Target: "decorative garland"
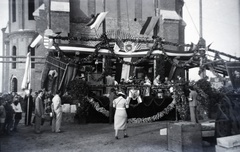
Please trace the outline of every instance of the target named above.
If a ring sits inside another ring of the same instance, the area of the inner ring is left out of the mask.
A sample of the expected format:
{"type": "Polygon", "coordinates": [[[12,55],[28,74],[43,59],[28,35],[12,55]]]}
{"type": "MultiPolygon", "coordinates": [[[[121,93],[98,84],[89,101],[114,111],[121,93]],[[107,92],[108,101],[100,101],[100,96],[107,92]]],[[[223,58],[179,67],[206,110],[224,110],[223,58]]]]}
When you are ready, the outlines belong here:
{"type": "Polygon", "coordinates": [[[109,117],[109,110],[108,112],[105,108],[101,107],[100,106],[98,102],[95,102],[93,98],[89,98],[88,96],[88,101],[95,109],[97,111],[101,113],[107,117],[109,117]]]}
{"type": "MultiPolygon", "coordinates": [[[[57,39],[63,40],[66,41],[100,41],[102,40],[101,36],[100,38],[86,37],[71,37],[73,36],[66,37],[60,36],[56,37],[52,36],[49,36],[49,38],[54,40],[57,39]]],[[[149,44],[147,43],[152,43],[155,41],[153,40],[140,39],[138,38],[139,39],[130,38],[126,38],[121,40],[125,41],[123,42],[128,41],[130,41],[135,42],[149,44]]],[[[190,47],[192,45],[188,44],[179,44],[171,42],[170,42],[163,40],[163,44],[168,45],[179,47],[182,46],[190,47]]],[[[116,42],[116,39],[109,39],[109,42],[116,42]]],[[[107,34],[102,33],[105,35],[107,34]]],[[[156,38],[154,37],[153,37],[154,39],[156,38]]]]}
{"type": "MultiPolygon", "coordinates": [[[[173,96],[173,100],[172,101],[167,107],[163,109],[163,111],[157,113],[157,114],[150,117],[142,118],[132,118],[128,119],[128,122],[131,123],[143,123],[152,122],[158,120],[167,114],[175,107],[176,103],[179,103],[180,99],[181,98],[177,98],[177,96],[173,96]]],[[[109,111],[104,108],[105,107],[100,107],[99,103],[94,101],[94,99],[92,98],[87,97],[88,100],[87,101],[93,106],[95,110],[101,113],[107,117],[109,117],[109,111]]],[[[177,94],[176,92],[175,94],[177,94]]]]}
{"type": "Polygon", "coordinates": [[[175,107],[176,101],[174,100],[162,111],[157,113],[157,114],[150,117],[142,118],[132,118],[128,119],[128,122],[131,123],[146,123],[155,121],[161,118],[167,114],[175,107]]]}
{"type": "Polygon", "coordinates": [[[180,117],[182,120],[186,120],[188,113],[187,114],[189,106],[188,105],[186,98],[182,89],[183,88],[179,86],[177,87],[176,88],[175,95],[174,95],[176,99],[177,102],[178,100],[176,107],[176,108],[180,115],[180,117]]]}
{"type": "MultiPolygon", "coordinates": [[[[113,56],[114,57],[121,63],[131,65],[136,65],[147,60],[151,55],[154,49],[157,49],[158,45],[161,47],[158,49],[162,50],[163,53],[166,59],[173,65],[177,67],[184,67],[197,60],[199,60],[200,56],[200,55],[197,54],[200,53],[196,50],[195,50],[193,55],[188,61],[184,61],[178,62],[180,61],[176,58],[173,59],[173,60],[169,58],[163,46],[163,44],[165,45],[169,45],[178,47],[183,46],[189,47],[192,45],[186,44],[178,44],[170,42],[167,42],[158,37],[153,37],[154,40],[136,39],[123,39],[123,41],[130,41],[140,43],[153,43],[153,47],[151,47],[146,56],[143,57],[134,62],[128,62],[123,60],[118,56],[114,53],[113,48],[110,47],[110,42],[116,42],[116,40],[114,39],[108,39],[107,35],[104,33],[103,33],[100,38],[93,38],[79,37],[81,38],[75,37],[60,37],[62,36],[54,37],[49,37],[53,39],[69,40],[88,41],[101,41],[94,47],[96,47],[95,52],[92,54],[91,54],[85,58],[79,59],[81,60],[74,61],[74,63],[81,64],[87,61],[90,61],[96,58],[100,57],[98,53],[99,50],[103,47],[104,47],[108,48],[113,56]]],[[[56,42],[54,45],[60,53],[60,54],[64,54],[63,53],[57,45],[56,47],[56,42]]],[[[226,55],[226,54],[219,52],[214,50],[208,49],[210,51],[221,54],[226,55]]],[[[73,62],[73,60],[69,58],[70,62],[73,62]]],[[[66,55],[65,58],[67,57],[68,58],[66,55]]]]}
{"type": "Polygon", "coordinates": [[[188,60],[183,62],[184,61],[178,62],[180,61],[176,58],[173,59],[173,60],[169,58],[164,48],[162,43],[160,43],[160,48],[162,51],[166,59],[173,65],[177,67],[184,67],[188,65],[189,64],[194,62],[194,59],[198,59],[199,58],[197,54],[199,52],[195,51],[194,52],[194,53],[192,57],[188,60]]]}
{"type": "MultiPolygon", "coordinates": [[[[199,110],[201,115],[202,114],[205,112],[209,112],[208,110],[208,106],[205,106],[209,104],[209,99],[208,94],[207,94],[203,91],[204,90],[199,87],[197,83],[192,83],[194,84],[191,84],[197,92],[198,94],[197,99],[199,102],[198,101],[199,105],[199,110]]],[[[205,117],[205,115],[202,116],[205,117]]],[[[202,78],[201,80],[203,80],[202,78]]]]}
{"type": "MultiPolygon", "coordinates": [[[[94,53],[89,55],[85,58],[79,59],[81,60],[73,61],[77,64],[83,64],[84,62],[91,61],[95,58],[96,58],[100,57],[98,53],[101,48],[108,48],[110,51],[113,57],[117,59],[119,62],[120,63],[130,65],[136,65],[145,61],[151,57],[153,50],[158,49],[158,45],[159,46],[161,47],[159,49],[163,51],[165,57],[169,62],[175,66],[179,67],[183,67],[189,64],[190,63],[192,63],[194,58],[198,58],[197,55],[197,51],[195,51],[193,56],[187,61],[186,61],[183,63],[178,63],[171,60],[168,56],[163,46],[163,42],[165,45],[170,44],[165,42],[159,37],[153,37],[155,38],[153,41],[154,44],[153,45],[147,53],[147,55],[141,58],[134,62],[129,62],[125,61],[116,54],[115,55],[114,51],[112,47],[110,47],[110,41],[112,40],[108,39],[108,38],[106,34],[102,34],[100,39],[98,38],[99,42],[100,41],[95,47],[96,48],[94,52],[94,53]]],[[[72,61],[73,60],[69,58],[68,60],[72,61]]],[[[57,47],[59,51],[61,50],[59,49],[61,48],[57,47]]],[[[132,39],[130,40],[137,41],[133,39],[132,39]]],[[[141,42],[139,39],[138,42],[141,42]]],[[[89,40],[91,40],[90,38],[89,40]]],[[[66,55],[65,57],[67,57],[66,55]]]]}

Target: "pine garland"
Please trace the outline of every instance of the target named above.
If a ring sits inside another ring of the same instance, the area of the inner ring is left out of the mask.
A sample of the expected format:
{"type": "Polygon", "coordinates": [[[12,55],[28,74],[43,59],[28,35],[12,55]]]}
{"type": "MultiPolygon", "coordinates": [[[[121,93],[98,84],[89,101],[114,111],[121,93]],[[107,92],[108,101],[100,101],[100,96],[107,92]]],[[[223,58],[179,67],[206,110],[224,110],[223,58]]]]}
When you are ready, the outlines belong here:
{"type": "MultiPolygon", "coordinates": [[[[142,118],[132,118],[128,119],[128,122],[131,123],[146,123],[156,121],[158,120],[169,113],[172,109],[173,110],[176,104],[179,103],[180,98],[177,98],[177,96],[173,96],[173,99],[171,103],[165,108],[160,112],[157,113],[157,114],[150,117],[142,118]]],[[[95,99],[88,97],[87,98],[88,99],[87,101],[92,105],[95,110],[101,113],[107,117],[109,117],[109,111],[104,108],[105,107],[100,107],[99,103],[93,100],[95,99]]]]}

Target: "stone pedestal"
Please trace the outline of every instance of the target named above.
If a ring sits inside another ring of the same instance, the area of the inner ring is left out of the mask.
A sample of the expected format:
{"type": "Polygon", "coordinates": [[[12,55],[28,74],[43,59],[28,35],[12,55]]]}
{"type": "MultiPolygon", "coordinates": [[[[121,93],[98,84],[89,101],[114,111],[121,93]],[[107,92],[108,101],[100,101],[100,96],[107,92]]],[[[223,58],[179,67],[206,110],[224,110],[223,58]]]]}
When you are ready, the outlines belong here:
{"type": "Polygon", "coordinates": [[[229,136],[225,137],[217,138],[217,145],[215,146],[216,150],[216,152],[239,152],[240,150],[240,135],[232,135],[234,136],[229,136]]]}
{"type": "Polygon", "coordinates": [[[169,123],[168,126],[168,131],[167,135],[168,139],[168,150],[170,150],[176,152],[202,152],[202,141],[201,128],[201,124],[198,124],[190,122],[178,122],[176,123],[169,123]]]}

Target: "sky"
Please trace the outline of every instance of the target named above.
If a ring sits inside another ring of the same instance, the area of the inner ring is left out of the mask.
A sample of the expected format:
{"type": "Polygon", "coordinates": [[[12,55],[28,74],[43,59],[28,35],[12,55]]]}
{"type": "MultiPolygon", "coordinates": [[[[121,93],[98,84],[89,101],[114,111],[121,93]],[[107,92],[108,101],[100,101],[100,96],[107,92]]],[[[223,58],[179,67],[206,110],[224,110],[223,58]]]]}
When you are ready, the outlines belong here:
{"type": "MultiPolygon", "coordinates": [[[[215,50],[229,54],[235,56],[240,57],[239,43],[240,39],[239,22],[240,16],[239,18],[240,13],[239,8],[239,0],[202,0],[202,21],[203,37],[206,41],[206,45],[211,44],[210,48],[215,50]]],[[[199,38],[199,0],[184,0],[185,3],[183,7],[183,18],[186,23],[185,32],[185,43],[188,44],[192,42],[196,44],[198,42],[199,38]]],[[[191,80],[196,80],[200,78],[196,73],[196,69],[192,69],[189,76],[191,80]]],[[[210,71],[206,74],[210,77],[213,76],[210,71]]]]}
{"type": "MultiPolygon", "coordinates": [[[[239,0],[202,0],[202,6],[203,13],[202,17],[203,25],[203,37],[206,41],[207,45],[211,44],[210,48],[222,52],[239,57],[240,57],[240,50],[239,52],[240,45],[239,41],[240,41],[239,21],[240,17],[239,18],[240,12],[238,7],[239,5],[239,0]]],[[[192,42],[196,44],[199,39],[199,0],[184,0],[185,3],[183,7],[183,19],[186,23],[185,32],[185,43],[189,44],[192,42]]],[[[8,19],[8,0],[0,0],[0,29],[6,27],[8,19]]],[[[198,69],[194,69],[190,71],[190,80],[196,80],[200,78],[197,74],[198,69]]],[[[2,50],[2,32],[0,32],[0,50],[2,50]]],[[[0,80],[0,86],[3,84],[0,80]]],[[[208,71],[209,76],[213,76],[209,73],[208,71]]],[[[0,64],[0,70],[2,68],[0,64]]],[[[0,75],[1,78],[1,72],[0,75]]]]}

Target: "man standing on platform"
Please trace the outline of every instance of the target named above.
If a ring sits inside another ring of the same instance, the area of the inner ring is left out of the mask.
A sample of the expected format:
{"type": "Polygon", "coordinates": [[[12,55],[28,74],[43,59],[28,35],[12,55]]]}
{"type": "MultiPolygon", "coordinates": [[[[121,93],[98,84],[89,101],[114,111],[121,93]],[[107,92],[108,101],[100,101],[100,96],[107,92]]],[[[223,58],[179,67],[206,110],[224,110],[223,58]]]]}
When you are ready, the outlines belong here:
{"type": "Polygon", "coordinates": [[[60,133],[61,132],[60,127],[61,129],[62,114],[62,110],[61,99],[59,93],[60,95],[60,91],[58,90],[52,100],[53,103],[52,104],[53,119],[52,120],[52,132],[60,133]]]}
{"type": "Polygon", "coordinates": [[[193,86],[190,86],[189,89],[190,90],[189,99],[190,114],[191,122],[193,122],[198,123],[197,114],[197,103],[198,105],[197,97],[198,93],[194,90],[193,86]]]}
{"type": "Polygon", "coordinates": [[[41,127],[42,118],[44,118],[44,114],[43,101],[42,96],[43,98],[43,92],[44,91],[40,90],[38,91],[38,95],[35,102],[35,133],[39,134],[40,133],[41,133],[40,127],[41,127]]]}

